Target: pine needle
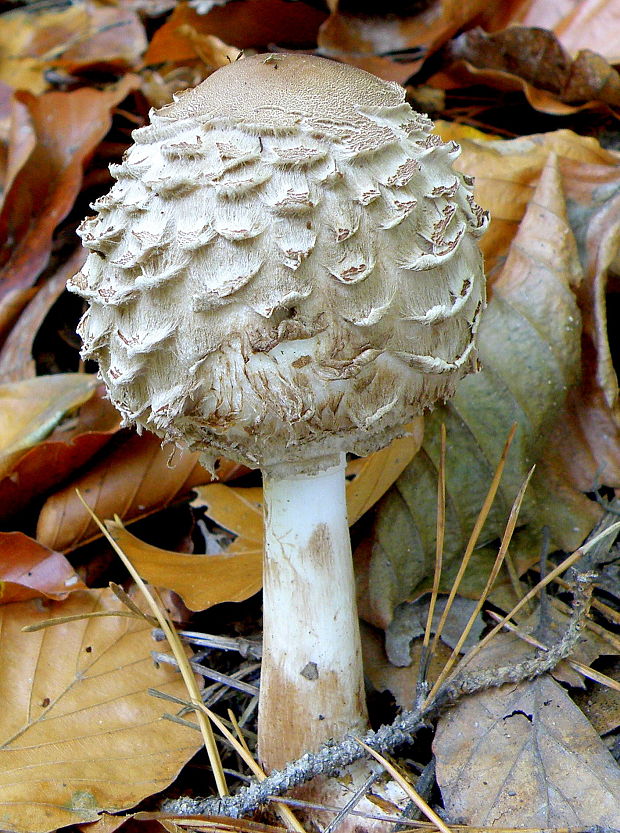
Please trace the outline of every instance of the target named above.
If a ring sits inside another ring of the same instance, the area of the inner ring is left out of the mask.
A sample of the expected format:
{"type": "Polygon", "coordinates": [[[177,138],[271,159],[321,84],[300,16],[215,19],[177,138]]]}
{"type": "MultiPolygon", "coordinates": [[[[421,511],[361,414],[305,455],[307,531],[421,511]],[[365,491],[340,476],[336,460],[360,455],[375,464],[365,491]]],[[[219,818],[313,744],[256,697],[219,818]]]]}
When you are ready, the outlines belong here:
{"type": "Polygon", "coordinates": [[[381,764],[392,777],[402,788],[409,797],[432,824],[443,833],[452,833],[452,831],[417,792],[410,783],[397,768],[359,738],[354,738],[358,743],[381,764]]]}
{"type": "Polygon", "coordinates": [[[450,591],[446,605],[437,628],[431,648],[431,655],[435,651],[437,643],[441,635],[457,592],[493,503],[500,483],[509,450],[515,434],[517,426],[513,424],[507,439],[501,456],[483,505],[477,518],[469,540],[466,547],[461,564],[450,591]]]}

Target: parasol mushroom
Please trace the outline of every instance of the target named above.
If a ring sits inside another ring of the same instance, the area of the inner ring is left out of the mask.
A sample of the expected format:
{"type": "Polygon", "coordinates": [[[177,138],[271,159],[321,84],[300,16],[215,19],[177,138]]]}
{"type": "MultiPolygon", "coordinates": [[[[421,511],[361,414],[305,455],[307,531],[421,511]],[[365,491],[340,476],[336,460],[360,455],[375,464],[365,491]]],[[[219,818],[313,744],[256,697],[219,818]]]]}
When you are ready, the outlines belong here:
{"type": "Polygon", "coordinates": [[[451,396],[459,379],[477,368],[475,336],[484,302],[484,275],[477,240],[486,226],[486,214],[473,202],[472,181],[451,168],[460,148],[433,135],[431,121],[405,104],[403,89],[358,69],[308,55],[269,54],[245,58],[219,70],[171,104],[151,114],[151,124],[138,130],[122,164],[111,168],[117,184],[93,205],[98,215],[85,220],[79,231],[91,254],[69,286],[91,304],[80,324],[84,357],[97,360],[112,400],[127,423],[147,428],[169,442],[200,451],[208,467],[221,454],[263,471],[265,498],[264,650],[259,711],[259,756],[268,770],[349,731],[363,732],[367,724],[361,654],[345,499],[345,453],[364,455],[389,443],[412,417],[451,396]]]}

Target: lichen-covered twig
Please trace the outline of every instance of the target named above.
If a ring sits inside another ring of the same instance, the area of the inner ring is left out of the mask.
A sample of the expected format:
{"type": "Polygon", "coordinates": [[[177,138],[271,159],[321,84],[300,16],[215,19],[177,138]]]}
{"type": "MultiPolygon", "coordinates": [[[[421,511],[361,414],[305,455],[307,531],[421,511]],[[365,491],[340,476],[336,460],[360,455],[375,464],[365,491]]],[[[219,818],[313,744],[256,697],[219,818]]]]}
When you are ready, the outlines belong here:
{"type": "MultiPolygon", "coordinates": [[[[579,573],[575,581],[575,593],[572,613],[563,637],[545,653],[517,664],[470,673],[457,674],[442,687],[433,701],[426,709],[414,709],[401,713],[392,724],[382,726],[379,730],[367,732],[362,739],[366,744],[382,754],[390,753],[398,747],[410,743],[415,734],[430,723],[442,710],[452,705],[462,697],[489,688],[533,679],[551,670],[562,660],[570,655],[579,637],[589,606],[594,575],[590,573],[579,573]]],[[[344,737],[338,742],[325,743],[316,753],[307,753],[279,770],[273,772],[262,782],[253,782],[234,796],[197,799],[183,798],[165,802],[162,810],[179,815],[208,814],[240,818],[269,803],[271,796],[280,796],[320,775],[333,776],[365,754],[357,741],[350,737],[344,737]]]]}

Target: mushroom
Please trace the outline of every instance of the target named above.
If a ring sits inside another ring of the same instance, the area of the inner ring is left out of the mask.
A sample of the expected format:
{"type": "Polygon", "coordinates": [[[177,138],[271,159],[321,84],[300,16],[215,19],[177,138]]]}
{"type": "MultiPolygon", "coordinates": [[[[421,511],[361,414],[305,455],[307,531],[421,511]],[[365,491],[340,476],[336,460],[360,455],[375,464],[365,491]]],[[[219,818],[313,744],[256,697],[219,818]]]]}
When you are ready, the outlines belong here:
{"type": "Polygon", "coordinates": [[[389,443],[412,417],[451,396],[459,379],[477,368],[475,336],[485,298],[483,266],[477,242],[488,220],[472,197],[472,181],[451,168],[460,148],[433,135],[431,120],[409,108],[402,88],[354,67],[303,54],[260,54],[219,69],[197,87],[151,115],[151,125],[138,129],[121,165],[112,166],[115,186],[94,204],[97,215],[84,221],[79,231],[91,254],[68,286],[91,304],[79,325],[84,358],[96,359],[112,400],[128,424],[151,430],[168,442],[198,450],[209,468],[219,454],[262,470],[265,496],[264,646],[259,705],[259,757],[269,771],[345,732],[364,732],[367,724],[360,642],[345,499],[345,454],[365,455],[389,443]]]}

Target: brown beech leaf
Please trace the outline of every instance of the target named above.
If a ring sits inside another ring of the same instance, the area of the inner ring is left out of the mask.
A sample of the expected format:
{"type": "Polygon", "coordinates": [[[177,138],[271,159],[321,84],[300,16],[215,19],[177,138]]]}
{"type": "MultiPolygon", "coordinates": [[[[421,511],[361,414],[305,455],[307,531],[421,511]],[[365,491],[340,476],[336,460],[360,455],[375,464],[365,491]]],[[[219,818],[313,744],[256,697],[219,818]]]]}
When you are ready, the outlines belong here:
{"type": "Polygon", "coordinates": [[[79,409],[75,418],[62,423],[36,445],[20,452],[0,479],[0,517],[6,518],[25,506],[32,498],[49,490],[83,465],[99,451],[120,428],[120,415],[106,398],[103,385],[99,385],[79,409]]]}
{"type": "Polygon", "coordinates": [[[595,104],[604,104],[620,116],[620,74],[601,56],[590,50],[580,50],[573,59],[553,33],[541,28],[510,26],[503,30],[489,35],[480,28],[475,28],[462,34],[448,43],[442,53],[444,60],[455,65],[449,72],[450,76],[462,86],[468,83],[479,84],[484,83],[504,89],[523,89],[531,105],[539,110],[558,114],[575,112],[585,105],[591,107],[595,104]]]}
{"type": "Polygon", "coordinates": [[[75,373],[66,373],[39,377],[22,381],[0,385],[0,478],[6,477],[16,462],[24,452],[48,436],[66,414],[76,409],[91,397],[98,383],[94,375],[75,373]]]}
{"type": "Polygon", "coordinates": [[[33,6],[4,13],[0,30],[0,79],[17,89],[24,89],[38,95],[48,88],[47,71],[61,69],[72,72],[89,67],[107,67],[110,71],[135,68],[147,45],[144,29],[136,13],[120,6],[102,5],[85,0],[65,7],[33,6]]]}
{"type": "Polygon", "coordinates": [[[490,31],[504,28],[510,24],[516,24],[547,29],[555,33],[564,48],[569,52],[575,54],[581,49],[591,50],[601,55],[611,64],[620,63],[620,15],[616,0],[554,0],[553,4],[545,0],[520,0],[520,2],[502,4],[484,18],[484,27],[490,31]]]}
{"type": "Polygon", "coordinates": [[[255,551],[246,551],[221,555],[196,555],[179,553],[162,549],[145,543],[114,522],[109,522],[109,529],[114,538],[143,578],[155,586],[169,588],[179,595],[188,609],[194,611],[203,611],[219,603],[243,601],[258,592],[262,586],[262,540],[255,551]]]}
{"type": "MultiPolygon", "coordinates": [[[[196,496],[191,506],[204,508],[210,520],[234,534],[235,538],[221,555],[190,555],[164,550],[141,541],[117,523],[109,524],[114,537],[143,577],[154,585],[174,590],[191,610],[202,610],[225,601],[242,601],[262,588],[263,531],[263,496],[261,487],[238,487],[215,483],[195,487],[196,496]]],[[[423,421],[419,419],[409,426],[409,434],[369,457],[353,461],[347,469],[347,503],[349,511],[349,524],[353,523],[381,497],[416,453],[422,440],[423,421]]]]}
{"type": "Polygon", "coordinates": [[[36,145],[14,179],[0,215],[0,299],[4,298],[13,290],[26,288],[32,285],[48,261],[53,231],[70,210],[81,187],[83,166],[110,127],[112,109],[140,84],[137,76],[125,76],[117,85],[105,91],[84,88],[71,92],[49,92],[37,97],[27,92],[17,93],[17,100],[27,108],[37,139],[36,145]]]}
{"type": "Polygon", "coordinates": [[[65,599],[70,592],[86,589],[71,565],[63,555],[44,546],[20,532],[0,532],[0,603],[4,604],[17,601],[23,601],[41,596],[59,600],[65,599]]]}
{"type": "Polygon", "coordinates": [[[148,695],[150,687],[180,698],[188,697],[178,673],[168,666],[154,667],[150,654],[155,647],[148,621],[124,615],[89,618],[64,623],[34,632],[22,633],[22,627],[60,616],[86,615],[99,611],[126,613],[127,609],[107,590],[74,592],[63,602],[51,602],[42,608],[39,600],[1,606],[0,662],[12,672],[1,677],[3,711],[0,717],[0,809],[4,828],[19,833],[37,833],[80,822],[95,821],[103,810],[117,811],[128,808],[170,784],[184,764],[201,746],[200,734],[161,717],[167,708],[163,701],[148,695]]]}
{"type": "Polygon", "coordinates": [[[0,211],[2,208],[6,195],[10,190],[15,178],[27,160],[36,143],[36,138],[27,107],[15,98],[14,89],[10,86],[0,81],[0,211]]]}
{"type": "Polygon", "coordinates": [[[332,13],[320,30],[318,43],[321,54],[350,63],[386,79],[403,83],[418,70],[425,59],[482,12],[491,10],[503,4],[497,0],[435,0],[415,14],[405,11],[395,14],[392,8],[384,12],[378,3],[376,11],[369,13],[367,4],[360,2],[358,10],[355,3],[341,4],[337,2],[331,3],[332,13]]]}
{"type": "Polygon", "coordinates": [[[224,5],[216,5],[205,14],[200,14],[185,2],[178,3],[166,23],[157,30],[144,57],[145,64],[149,65],[169,62],[183,64],[197,59],[200,55],[196,48],[195,36],[214,36],[240,49],[280,44],[298,48],[313,47],[316,42],[319,25],[326,19],[326,13],[305,2],[290,3],[285,0],[244,0],[244,3],[228,3],[224,5]],[[190,30],[194,37],[187,37],[190,30]],[[191,30],[181,28],[187,25],[191,30]]]}
{"type": "Polygon", "coordinates": [[[0,349],[0,382],[18,381],[18,380],[36,376],[36,364],[32,355],[32,345],[39,329],[51,307],[65,289],[67,280],[79,271],[87,257],[87,251],[80,247],[73,254],[38,290],[21,314],[0,349]]]}
{"type": "MultiPolygon", "coordinates": [[[[544,674],[533,681],[492,688],[462,700],[440,719],[434,743],[437,775],[449,821],[454,820],[476,826],[542,827],[612,825],[617,822],[620,803],[620,768],[591,725],[563,688],[550,677],[544,674]]],[[[479,659],[487,669],[514,664],[515,659],[511,652],[513,637],[498,636],[479,659]]],[[[480,669],[479,661],[465,667],[468,671],[480,669]]]]}
{"type": "MultiPolygon", "coordinates": [[[[163,508],[187,494],[194,486],[211,482],[211,475],[200,465],[198,454],[162,447],[161,440],[146,432],[143,436],[131,435],[84,474],[53,494],[42,507],[37,524],[37,540],[55,550],[68,551],[100,534],[98,528],[76,494],[77,488],[98,518],[105,519],[118,515],[126,521],[137,520],[163,508]]],[[[237,476],[245,470],[242,466],[222,460],[218,469],[218,476],[225,480],[237,476]]]]}

